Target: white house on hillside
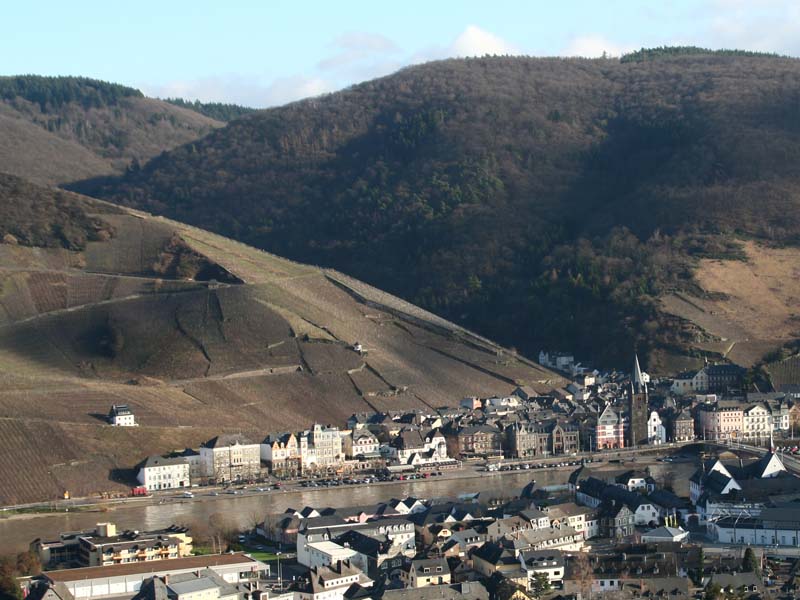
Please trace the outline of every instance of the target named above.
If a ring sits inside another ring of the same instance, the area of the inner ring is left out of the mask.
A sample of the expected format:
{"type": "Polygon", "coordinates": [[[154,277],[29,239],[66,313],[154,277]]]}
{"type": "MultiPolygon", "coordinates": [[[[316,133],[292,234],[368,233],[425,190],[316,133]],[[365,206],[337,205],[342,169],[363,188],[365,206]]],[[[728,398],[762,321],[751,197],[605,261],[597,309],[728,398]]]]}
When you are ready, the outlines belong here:
{"type": "Polygon", "coordinates": [[[135,417],[133,413],[130,409],[127,404],[121,404],[119,405],[112,405],[111,409],[108,416],[109,421],[112,426],[136,426],[135,417]]]}

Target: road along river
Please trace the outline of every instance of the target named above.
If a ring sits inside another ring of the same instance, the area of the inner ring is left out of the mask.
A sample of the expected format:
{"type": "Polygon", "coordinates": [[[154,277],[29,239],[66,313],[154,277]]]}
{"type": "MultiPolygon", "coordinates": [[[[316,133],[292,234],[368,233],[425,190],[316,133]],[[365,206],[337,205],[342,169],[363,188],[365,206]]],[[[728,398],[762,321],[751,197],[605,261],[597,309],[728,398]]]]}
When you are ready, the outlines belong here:
{"type": "MultiPolygon", "coordinates": [[[[565,484],[574,467],[557,469],[542,469],[501,473],[477,473],[465,470],[456,476],[358,486],[348,486],[328,488],[298,488],[260,493],[247,492],[241,495],[220,494],[216,497],[200,490],[193,499],[169,497],[163,503],[133,502],[116,505],[103,505],[103,510],[67,513],[18,515],[0,520],[0,554],[26,550],[33,538],[56,539],[60,532],[92,529],[97,522],[113,521],[121,530],[128,529],[147,531],[166,527],[174,523],[189,524],[196,522],[207,522],[210,515],[221,513],[232,523],[242,528],[251,527],[255,518],[262,519],[268,514],[282,513],[288,508],[365,505],[410,496],[423,498],[442,497],[456,497],[460,494],[478,491],[520,489],[534,478],[539,488],[565,484]]],[[[647,465],[658,482],[666,469],[672,473],[676,493],[688,496],[688,480],[695,468],[695,462],[669,464],[640,461],[632,463],[607,465],[611,468],[644,469],[647,465]]]]}

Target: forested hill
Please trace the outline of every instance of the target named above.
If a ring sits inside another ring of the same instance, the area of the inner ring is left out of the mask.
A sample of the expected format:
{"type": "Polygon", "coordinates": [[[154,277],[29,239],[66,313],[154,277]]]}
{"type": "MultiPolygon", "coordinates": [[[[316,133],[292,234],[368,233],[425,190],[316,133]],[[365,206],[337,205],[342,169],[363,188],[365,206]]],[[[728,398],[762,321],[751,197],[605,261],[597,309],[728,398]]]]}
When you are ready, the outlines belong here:
{"type": "Polygon", "coordinates": [[[174,105],[192,110],[213,119],[226,122],[230,121],[255,111],[256,109],[235,104],[214,102],[205,103],[198,100],[190,101],[179,98],[167,98],[166,101],[174,105]]]}
{"type": "Polygon", "coordinates": [[[39,183],[64,183],[93,176],[120,173],[165,151],[203,136],[224,123],[188,109],[161,100],[146,98],[139,89],[83,77],[50,77],[25,75],[0,77],[0,172],[11,173],[39,183]]]}
{"type": "Polygon", "coordinates": [[[196,142],[177,148],[119,179],[88,181],[77,190],[185,220],[292,258],[335,267],[531,354],[543,347],[569,350],[602,363],[626,364],[633,346],[671,356],[697,352],[696,342],[706,334],[693,325],[662,312],[659,298],[672,289],[699,293],[692,275],[700,257],[742,257],[733,234],[795,244],[800,237],[800,61],[778,57],[662,51],[634,60],[537,59],[504,57],[441,61],[418,66],[337,93],[246,116],[196,142]]]}

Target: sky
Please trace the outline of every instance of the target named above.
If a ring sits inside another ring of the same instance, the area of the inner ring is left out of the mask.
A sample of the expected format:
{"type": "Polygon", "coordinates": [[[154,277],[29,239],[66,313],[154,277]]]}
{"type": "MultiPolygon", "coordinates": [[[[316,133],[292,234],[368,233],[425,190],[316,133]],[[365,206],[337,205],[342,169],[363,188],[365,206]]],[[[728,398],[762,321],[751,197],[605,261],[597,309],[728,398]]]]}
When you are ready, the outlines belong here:
{"type": "Polygon", "coordinates": [[[737,48],[800,56],[800,0],[433,0],[371,1],[351,0],[192,0],[140,0],[132,3],[92,0],[18,2],[0,0],[5,26],[0,37],[0,74],[82,75],[135,86],[149,96],[175,97],[267,107],[329,92],[393,72],[405,66],[441,58],[503,54],[539,56],[616,56],[636,48],[666,45],[695,45],[713,48],[737,48]]]}

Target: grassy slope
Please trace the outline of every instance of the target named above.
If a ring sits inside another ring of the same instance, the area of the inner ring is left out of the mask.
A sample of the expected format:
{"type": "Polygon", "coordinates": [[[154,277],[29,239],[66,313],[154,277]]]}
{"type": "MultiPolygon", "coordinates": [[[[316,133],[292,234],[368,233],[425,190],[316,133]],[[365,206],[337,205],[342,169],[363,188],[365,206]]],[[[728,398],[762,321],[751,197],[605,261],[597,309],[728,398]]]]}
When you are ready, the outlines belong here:
{"type": "MultiPolygon", "coordinates": [[[[304,427],[314,418],[338,424],[353,412],[376,408],[398,410],[453,404],[465,395],[509,392],[517,381],[545,389],[560,381],[556,376],[464,330],[433,319],[380,292],[353,282],[333,284],[334,273],[282,259],[204,231],[143,213],[99,214],[98,218],[113,222],[113,238],[87,243],[84,251],[0,244],[0,449],[19,457],[3,464],[0,504],[55,498],[67,488],[75,495],[127,489],[119,479],[148,454],[197,445],[220,431],[246,431],[256,440],[270,431],[304,427]],[[245,282],[210,290],[202,283],[158,278],[148,271],[175,233],[196,251],[245,282]],[[101,417],[115,401],[131,404],[142,426],[126,431],[107,427],[101,417]],[[364,360],[347,348],[358,340],[370,351],[364,360]]],[[[86,203],[91,215],[104,208],[67,193],[69,201],[86,203]]],[[[38,197],[58,193],[38,188],[38,197]]]]}
{"type": "Polygon", "coordinates": [[[608,364],[623,364],[634,345],[674,356],[700,351],[711,334],[661,311],[659,298],[675,290],[690,293],[698,288],[691,276],[700,258],[736,255],[732,233],[790,244],[800,239],[798,159],[800,61],[786,58],[690,55],[640,62],[496,58],[445,61],[418,66],[338,93],[247,116],[191,145],[162,156],[122,180],[86,182],[79,189],[185,220],[294,258],[332,266],[530,353],[544,347],[570,349],[608,364]]]}

